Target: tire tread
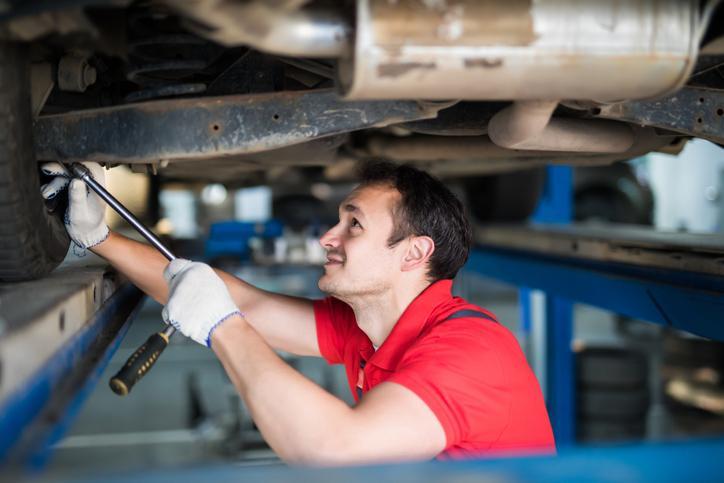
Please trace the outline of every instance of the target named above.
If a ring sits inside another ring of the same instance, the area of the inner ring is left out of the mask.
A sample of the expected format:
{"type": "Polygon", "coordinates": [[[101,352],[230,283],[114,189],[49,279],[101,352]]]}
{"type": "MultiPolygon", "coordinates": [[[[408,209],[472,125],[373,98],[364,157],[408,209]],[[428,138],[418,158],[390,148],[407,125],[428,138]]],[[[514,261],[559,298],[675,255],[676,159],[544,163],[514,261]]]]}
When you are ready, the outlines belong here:
{"type": "Polygon", "coordinates": [[[32,138],[27,57],[22,46],[0,42],[0,279],[4,281],[17,281],[40,277],[52,271],[64,258],[69,241],[59,216],[48,215],[39,192],[40,185],[32,138]]]}

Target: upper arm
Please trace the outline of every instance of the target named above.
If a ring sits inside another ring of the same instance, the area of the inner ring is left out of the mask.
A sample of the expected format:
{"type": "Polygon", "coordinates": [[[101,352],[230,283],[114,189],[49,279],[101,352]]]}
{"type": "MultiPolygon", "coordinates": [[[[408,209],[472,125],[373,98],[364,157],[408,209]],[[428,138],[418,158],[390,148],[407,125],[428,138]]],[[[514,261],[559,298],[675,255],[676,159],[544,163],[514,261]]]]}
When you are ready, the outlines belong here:
{"type": "Polygon", "coordinates": [[[216,270],[225,283],[233,299],[247,320],[264,339],[273,348],[299,355],[320,356],[313,305],[312,300],[265,291],[243,281],[227,273],[216,270]]]}
{"type": "Polygon", "coordinates": [[[367,392],[359,404],[353,408],[343,431],[336,431],[336,438],[329,443],[329,450],[323,459],[327,462],[340,464],[432,459],[446,448],[445,433],[441,424],[433,412],[414,392],[399,384],[388,382],[384,382],[367,392]]]}

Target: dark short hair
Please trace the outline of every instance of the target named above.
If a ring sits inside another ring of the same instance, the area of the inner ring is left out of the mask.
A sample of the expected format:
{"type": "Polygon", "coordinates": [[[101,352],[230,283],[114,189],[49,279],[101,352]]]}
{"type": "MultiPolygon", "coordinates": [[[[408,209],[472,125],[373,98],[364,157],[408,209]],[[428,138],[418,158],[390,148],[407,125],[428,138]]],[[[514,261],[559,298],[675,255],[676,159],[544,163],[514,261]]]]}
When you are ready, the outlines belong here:
{"type": "Polygon", "coordinates": [[[359,170],[361,186],[376,185],[387,185],[395,188],[401,195],[401,200],[393,211],[394,228],[388,240],[388,246],[393,247],[408,236],[428,236],[434,241],[435,249],[430,261],[427,276],[433,281],[444,279],[452,279],[467,260],[472,242],[472,230],[461,202],[442,182],[425,172],[409,165],[399,165],[387,162],[374,161],[361,164],[359,170]]]}

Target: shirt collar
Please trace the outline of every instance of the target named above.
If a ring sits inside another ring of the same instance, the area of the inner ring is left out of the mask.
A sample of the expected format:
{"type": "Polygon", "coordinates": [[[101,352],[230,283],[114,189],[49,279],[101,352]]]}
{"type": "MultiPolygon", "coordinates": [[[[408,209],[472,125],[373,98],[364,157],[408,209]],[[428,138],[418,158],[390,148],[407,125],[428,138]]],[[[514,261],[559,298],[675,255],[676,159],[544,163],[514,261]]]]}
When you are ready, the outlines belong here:
{"type": "Polygon", "coordinates": [[[411,302],[398,320],[390,333],[378,350],[370,357],[369,362],[374,365],[387,370],[394,370],[402,356],[410,345],[419,335],[427,324],[436,307],[452,299],[451,291],[453,282],[449,279],[433,282],[411,302]]]}

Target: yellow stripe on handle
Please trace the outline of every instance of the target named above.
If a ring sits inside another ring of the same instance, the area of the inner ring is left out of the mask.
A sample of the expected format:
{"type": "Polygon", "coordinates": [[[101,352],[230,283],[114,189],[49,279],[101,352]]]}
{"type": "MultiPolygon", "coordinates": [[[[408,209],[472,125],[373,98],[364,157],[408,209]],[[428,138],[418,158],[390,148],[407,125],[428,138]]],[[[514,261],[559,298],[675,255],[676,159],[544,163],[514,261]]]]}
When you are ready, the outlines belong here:
{"type": "Polygon", "coordinates": [[[133,387],[153,366],[160,355],[167,346],[169,342],[169,337],[165,334],[161,332],[151,335],[143,345],[131,355],[119,372],[110,380],[109,385],[113,392],[121,396],[127,395],[133,387]]]}

